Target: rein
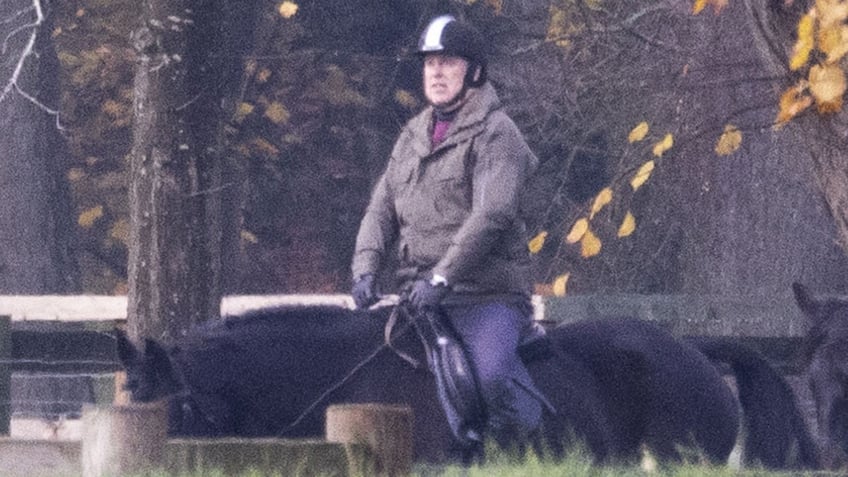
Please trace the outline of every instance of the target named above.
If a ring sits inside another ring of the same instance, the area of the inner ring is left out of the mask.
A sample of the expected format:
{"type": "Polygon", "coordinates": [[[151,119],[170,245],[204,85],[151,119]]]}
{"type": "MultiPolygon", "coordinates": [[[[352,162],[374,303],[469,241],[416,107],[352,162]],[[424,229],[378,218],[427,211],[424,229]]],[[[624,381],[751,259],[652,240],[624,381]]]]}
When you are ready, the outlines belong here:
{"type": "Polygon", "coordinates": [[[297,416],[297,418],[278,432],[276,436],[282,436],[298,426],[302,421],[308,415],[331,394],[349,381],[357,372],[374,359],[381,352],[386,349],[390,349],[402,359],[416,368],[420,367],[419,361],[394,347],[392,343],[392,333],[402,309],[407,321],[398,334],[404,334],[411,326],[411,322],[408,311],[402,305],[395,305],[384,328],[384,342],[356,365],[343,377],[324,391],[308,406],[297,416]]]}

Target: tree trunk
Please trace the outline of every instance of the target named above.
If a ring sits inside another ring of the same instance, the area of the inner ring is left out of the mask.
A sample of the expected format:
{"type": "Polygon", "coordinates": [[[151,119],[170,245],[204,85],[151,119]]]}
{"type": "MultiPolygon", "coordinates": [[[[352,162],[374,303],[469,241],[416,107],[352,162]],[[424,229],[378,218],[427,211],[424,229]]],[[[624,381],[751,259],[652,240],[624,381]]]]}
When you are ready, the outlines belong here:
{"type": "Polygon", "coordinates": [[[0,205],[0,294],[68,293],[78,290],[78,274],[70,249],[72,231],[70,199],[65,183],[66,145],[57,127],[57,116],[49,110],[55,109],[59,99],[58,78],[59,67],[50,37],[51,28],[47,18],[39,25],[22,29],[15,34],[11,32],[34,20],[15,13],[22,10],[21,2],[0,2],[0,35],[5,39],[0,72],[0,205]],[[31,51],[26,50],[32,34],[37,34],[31,51]],[[19,63],[23,66],[16,78],[15,70],[19,63]]]}
{"type": "Polygon", "coordinates": [[[131,160],[128,331],[134,340],[142,336],[170,341],[195,323],[218,316],[222,291],[222,250],[232,250],[232,208],[223,197],[235,187],[223,183],[226,163],[222,156],[221,141],[222,98],[231,68],[226,67],[235,60],[226,53],[227,35],[219,29],[224,23],[220,12],[228,7],[225,2],[197,0],[145,0],[143,7],[143,25],[132,37],[139,57],[135,79],[134,138],[131,160]]]}

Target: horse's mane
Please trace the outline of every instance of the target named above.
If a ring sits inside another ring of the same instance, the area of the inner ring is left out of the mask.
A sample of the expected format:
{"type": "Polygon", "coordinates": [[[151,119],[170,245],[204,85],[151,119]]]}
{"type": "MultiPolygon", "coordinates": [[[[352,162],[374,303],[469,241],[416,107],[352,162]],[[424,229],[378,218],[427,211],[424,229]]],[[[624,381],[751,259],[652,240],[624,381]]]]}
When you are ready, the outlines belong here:
{"type": "Polygon", "coordinates": [[[389,313],[389,308],[382,308],[374,310],[352,310],[344,307],[327,305],[318,305],[296,306],[291,305],[254,309],[242,314],[229,315],[202,323],[192,329],[186,337],[187,341],[198,343],[227,342],[242,332],[248,333],[254,330],[274,330],[295,336],[303,334],[322,335],[356,336],[365,333],[373,333],[377,327],[382,327],[389,313]]]}

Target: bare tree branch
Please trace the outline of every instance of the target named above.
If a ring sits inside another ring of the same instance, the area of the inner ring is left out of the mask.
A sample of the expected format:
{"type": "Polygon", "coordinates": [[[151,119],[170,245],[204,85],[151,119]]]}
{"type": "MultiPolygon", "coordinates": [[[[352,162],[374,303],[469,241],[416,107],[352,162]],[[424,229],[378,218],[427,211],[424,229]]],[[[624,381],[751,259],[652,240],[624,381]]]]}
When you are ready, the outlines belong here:
{"type": "Polygon", "coordinates": [[[14,92],[26,99],[41,110],[56,118],[56,127],[61,131],[65,130],[60,121],[59,111],[46,105],[33,95],[28,93],[21,85],[21,75],[28,60],[32,57],[38,57],[38,53],[35,48],[36,40],[40,30],[45,20],[45,15],[42,6],[42,0],[30,0],[32,4],[13,13],[0,21],[0,24],[12,24],[25,15],[33,14],[34,18],[29,22],[15,28],[4,37],[1,51],[4,56],[8,53],[10,40],[19,34],[29,32],[26,42],[21,51],[13,56],[14,67],[9,78],[5,81],[2,92],[0,92],[0,102],[4,101],[8,96],[14,92]]]}

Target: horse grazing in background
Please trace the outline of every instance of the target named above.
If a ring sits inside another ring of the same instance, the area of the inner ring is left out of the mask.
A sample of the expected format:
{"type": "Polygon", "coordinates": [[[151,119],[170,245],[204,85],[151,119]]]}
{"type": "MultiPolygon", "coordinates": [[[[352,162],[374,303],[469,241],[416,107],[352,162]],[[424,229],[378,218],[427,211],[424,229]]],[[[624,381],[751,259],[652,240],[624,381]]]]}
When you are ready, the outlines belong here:
{"type": "Polygon", "coordinates": [[[834,468],[848,464],[848,300],[837,298],[827,298],[815,296],[803,284],[795,283],[793,289],[797,304],[807,319],[810,325],[802,346],[803,356],[807,365],[809,382],[816,406],[818,429],[823,441],[823,459],[828,467],[834,468]]]}
{"type": "MultiPolygon", "coordinates": [[[[265,309],[209,322],[195,328],[169,349],[149,339],[140,350],[118,331],[118,354],[127,374],[127,388],[135,402],[169,399],[169,433],[182,436],[321,437],[325,411],[330,404],[376,402],[409,405],[414,412],[414,454],[418,461],[440,462],[461,457],[437,399],[434,380],[426,369],[414,368],[393,350],[401,350],[424,362],[423,348],[409,326],[396,325],[391,347],[384,343],[383,331],[392,309],[362,311],[316,306],[293,308],[265,309]]],[[[527,444],[558,457],[579,439],[598,462],[634,462],[645,448],[662,461],[681,460],[681,448],[692,449],[712,462],[724,463],[735,444],[740,419],[737,401],[716,368],[698,348],[710,343],[690,344],[647,322],[625,318],[565,324],[548,331],[552,352],[526,362],[534,381],[553,407],[544,413],[541,429],[527,444]]],[[[746,414],[765,424],[749,435],[746,447],[759,453],[750,457],[768,467],[784,467],[800,430],[781,425],[795,402],[778,393],[761,395],[762,402],[754,407],[742,400],[746,414]]],[[[768,365],[743,353],[726,352],[721,358],[733,364],[740,388],[770,392],[774,386],[768,365]]],[[[815,465],[803,460],[797,464],[807,468],[815,465]]]]}

